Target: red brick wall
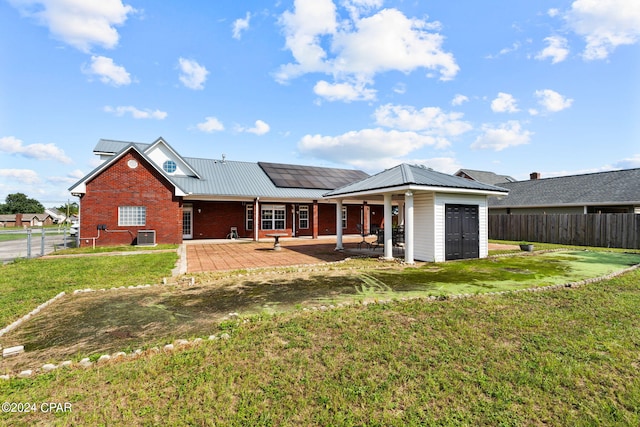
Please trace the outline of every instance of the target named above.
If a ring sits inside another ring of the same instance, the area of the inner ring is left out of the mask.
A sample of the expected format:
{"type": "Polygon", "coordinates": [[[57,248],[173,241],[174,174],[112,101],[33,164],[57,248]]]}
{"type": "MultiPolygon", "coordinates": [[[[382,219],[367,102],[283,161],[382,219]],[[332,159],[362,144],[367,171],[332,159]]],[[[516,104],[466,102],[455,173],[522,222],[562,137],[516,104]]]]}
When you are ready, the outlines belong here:
{"type": "Polygon", "coordinates": [[[81,197],[80,210],[81,225],[80,234],[81,247],[93,245],[92,238],[98,236],[97,224],[105,224],[108,230],[99,232],[100,236],[94,241],[97,246],[132,244],[136,242],[137,230],[156,230],[156,243],[182,243],[182,207],[181,198],[174,195],[174,189],[166,180],[135,151],[131,151],[86,184],[86,193],[81,197]],[[118,206],[146,206],[146,224],[142,226],[118,226],[118,206]],[[138,160],[138,167],[133,169],[126,164],[132,159],[138,160]]]}
{"type": "Polygon", "coordinates": [[[230,202],[213,202],[195,201],[193,204],[193,239],[225,239],[230,232],[231,227],[237,227],[239,237],[253,238],[253,230],[246,230],[246,204],[252,205],[254,203],[230,202]]]}

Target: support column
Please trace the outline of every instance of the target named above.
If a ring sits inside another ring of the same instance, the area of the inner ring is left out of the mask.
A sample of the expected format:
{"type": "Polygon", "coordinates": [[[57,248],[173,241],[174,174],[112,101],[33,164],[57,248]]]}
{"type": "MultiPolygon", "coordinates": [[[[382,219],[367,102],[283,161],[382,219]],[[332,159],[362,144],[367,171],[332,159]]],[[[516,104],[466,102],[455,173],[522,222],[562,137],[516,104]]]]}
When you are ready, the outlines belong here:
{"type": "Polygon", "coordinates": [[[405,263],[410,264],[414,264],[414,199],[413,194],[410,190],[405,193],[405,222],[404,226],[405,240],[405,263]]]}
{"type": "Polygon", "coordinates": [[[384,259],[393,259],[393,255],[392,226],[392,194],[384,194],[384,259]]]}
{"type": "Polygon", "coordinates": [[[398,226],[404,226],[405,224],[405,207],[403,203],[399,203],[398,206],[398,226]]]}
{"type": "Polygon", "coordinates": [[[335,250],[340,251],[344,250],[343,245],[343,241],[342,218],[342,200],[338,199],[336,203],[336,235],[337,241],[335,250]]]}
{"type": "Polygon", "coordinates": [[[318,222],[319,218],[318,209],[318,202],[317,200],[313,200],[312,211],[312,239],[318,239],[319,231],[319,226],[318,222]]]}
{"type": "Polygon", "coordinates": [[[254,241],[259,241],[259,230],[261,226],[260,222],[261,220],[261,215],[259,203],[259,198],[254,199],[254,213],[253,211],[254,217],[254,241]]]}
{"type": "Polygon", "coordinates": [[[370,233],[371,228],[370,219],[370,207],[366,201],[364,201],[363,204],[363,233],[370,233]]]}

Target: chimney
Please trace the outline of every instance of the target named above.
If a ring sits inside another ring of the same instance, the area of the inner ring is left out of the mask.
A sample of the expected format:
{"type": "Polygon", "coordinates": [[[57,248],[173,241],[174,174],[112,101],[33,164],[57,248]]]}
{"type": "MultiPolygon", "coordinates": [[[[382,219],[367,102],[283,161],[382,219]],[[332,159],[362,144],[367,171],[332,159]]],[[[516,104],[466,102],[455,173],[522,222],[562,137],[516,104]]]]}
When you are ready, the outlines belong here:
{"type": "Polygon", "coordinates": [[[537,172],[533,172],[531,173],[530,174],[530,180],[537,180],[541,179],[541,173],[537,172]]]}

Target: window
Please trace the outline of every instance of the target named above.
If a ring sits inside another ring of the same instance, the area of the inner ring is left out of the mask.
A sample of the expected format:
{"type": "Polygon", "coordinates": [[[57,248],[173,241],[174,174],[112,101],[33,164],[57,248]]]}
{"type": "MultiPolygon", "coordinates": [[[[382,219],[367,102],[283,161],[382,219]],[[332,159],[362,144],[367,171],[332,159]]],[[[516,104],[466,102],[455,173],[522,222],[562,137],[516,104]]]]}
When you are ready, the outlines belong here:
{"type": "Polygon", "coordinates": [[[261,225],[263,230],[284,230],[286,225],[285,217],[286,219],[285,209],[285,205],[264,205],[261,209],[261,225]]]}
{"type": "Polygon", "coordinates": [[[247,205],[246,208],[246,230],[253,230],[254,218],[254,206],[252,205],[247,205]]]}
{"type": "Polygon", "coordinates": [[[299,209],[299,229],[308,229],[309,227],[309,207],[307,206],[300,206],[299,209]]]}
{"type": "Polygon", "coordinates": [[[120,206],[118,209],[118,226],[142,226],[146,225],[146,207],[142,206],[120,206]]]}
{"type": "Polygon", "coordinates": [[[342,208],[342,228],[347,228],[347,207],[345,206],[343,207],[342,208]]]}
{"type": "Polygon", "coordinates": [[[173,173],[175,172],[177,167],[175,161],[171,160],[168,160],[163,163],[163,170],[168,173],[173,173]]]}

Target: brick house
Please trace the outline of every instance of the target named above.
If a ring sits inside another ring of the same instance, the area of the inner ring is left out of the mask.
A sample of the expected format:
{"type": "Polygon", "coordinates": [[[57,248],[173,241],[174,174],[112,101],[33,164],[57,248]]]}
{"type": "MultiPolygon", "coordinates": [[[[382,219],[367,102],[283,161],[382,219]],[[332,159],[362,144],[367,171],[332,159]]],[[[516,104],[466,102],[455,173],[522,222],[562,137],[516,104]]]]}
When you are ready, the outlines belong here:
{"type": "MultiPolygon", "coordinates": [[[[162,137],[150,144],[105,140],[100,140],[94,150],[104,162],[68,190],[80,199],[80,242],[82,246],[148,243],[150,238],[155,243],[180,243],[185,239],[214,239],[227,238],[234,229],[238,237],[258,240],[273,232],[283,233],[291,237],[336,235],[337,219],[336,202],[322,197],[328,191],[368,177],[363,171],[268,163],[257,163],[182,157],[162,137]]],[[[383,206],[359,200],[346,200],[341,204],[342,226],[341,234],[359,234],[361,229],[370,230],[373,225],[382,225],[383,206]]]]}

